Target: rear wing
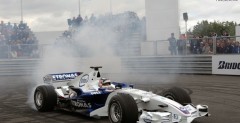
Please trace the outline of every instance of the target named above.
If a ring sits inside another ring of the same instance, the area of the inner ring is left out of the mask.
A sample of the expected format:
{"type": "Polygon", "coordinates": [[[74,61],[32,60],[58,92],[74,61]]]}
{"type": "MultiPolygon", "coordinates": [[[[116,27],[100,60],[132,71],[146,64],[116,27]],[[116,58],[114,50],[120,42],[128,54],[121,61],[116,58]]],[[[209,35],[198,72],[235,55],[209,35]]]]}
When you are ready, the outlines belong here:
{"type": "Polygon", "coordinates": [[[82,74],[84,72],[73,72],[71,73],[63,73],[53,74],[49,74],[43,77],[44,84],[45,83],[51,83],[58,82],[69,81],[74,79],[82,74]]]}

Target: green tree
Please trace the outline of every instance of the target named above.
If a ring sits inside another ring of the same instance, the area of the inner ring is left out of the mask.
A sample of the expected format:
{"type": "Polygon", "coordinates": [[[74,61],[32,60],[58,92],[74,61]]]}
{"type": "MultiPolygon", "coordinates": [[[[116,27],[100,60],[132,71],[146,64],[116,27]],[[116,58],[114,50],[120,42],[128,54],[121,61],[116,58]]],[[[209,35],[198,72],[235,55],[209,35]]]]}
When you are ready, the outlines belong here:
{"type": "Polygon", "coordinates": [[[216,21],[212,22],[208,22],[207,20],[203,20],[202,22],[198,22],[197,25],[194,26],[192,32],[191,30],[191,34],[195,35],[204,36],[210,36],[212,32],[218,33],[216,34],[218,35],[222,35],[222,33],[226,31],[227,32],[232,36],[235,36],[235,28],[238,24],[237,23],[232,21],[230,23],[229,21],[223,22],[216,21]]]}

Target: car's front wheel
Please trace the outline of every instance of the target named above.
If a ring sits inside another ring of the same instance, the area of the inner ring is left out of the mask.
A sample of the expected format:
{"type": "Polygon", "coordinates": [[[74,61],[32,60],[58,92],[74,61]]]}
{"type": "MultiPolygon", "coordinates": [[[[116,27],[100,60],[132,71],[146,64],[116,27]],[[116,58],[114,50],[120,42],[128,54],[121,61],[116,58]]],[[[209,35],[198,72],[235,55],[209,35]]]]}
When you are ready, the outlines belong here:
{"type": "Polygon", "coordinates": [[[192,103],[191,99],[189,95],[184,89],[177,87],[172,87],[172,88],[165,90],[161,93],[161,96],[163,96],[170,99],[175,101],[183,105],[185,105],[191,103],[192,103]]]}
{"type": "Polygon", "coordinates": [[[40,85],[42,86],[38,86],[35,91],[34,95],[34,99],[35,107],[36,107],[38,111],[44,112],[53,110],[57,103],[57,95],[55,91],[53,86],[47,85],[40,85]]]}
{"type": "Polygon", "coordinates": [[[136,123],[138,119],[138,108],[136,103],[132,96],[131,96],[127,94],[118,94],[114,96],[113,96],[109,103],[108,113],[109,119],[111,123],[136,123]]]}

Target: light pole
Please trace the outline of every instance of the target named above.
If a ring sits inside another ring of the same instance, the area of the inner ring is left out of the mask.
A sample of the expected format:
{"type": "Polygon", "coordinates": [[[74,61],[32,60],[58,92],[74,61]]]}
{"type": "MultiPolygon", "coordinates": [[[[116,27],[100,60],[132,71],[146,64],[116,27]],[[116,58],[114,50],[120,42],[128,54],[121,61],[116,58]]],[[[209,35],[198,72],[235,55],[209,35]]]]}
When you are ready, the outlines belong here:
{"type": "Polygon", "coordinates": [[[185,21],[185,34],[186,40],[188,36],[187,35],[187,21],[185,21]]]}
{"type": "Polygon", "coordinates": [[[81,13],[81,9],[80,11],[81,5],[80,4],[80,0],[78,1],[79,5],[78,3],[79,7],[78,5],[79,11],[79,16],[81,13]]]}
{"type": "Polygon", "coordinates": [[[112,0],[110,0],[109,3],[110,14],[112,15],[112,0]]]}
{"type": "Polygon", "coordinates": [[[23,11],[22,4],[22,0],[20,1],[21,3],[20,2],[21,8],[21,20],[23,23],[23,11]]]}
{"type": "Polygon", "coordinates": [[[188,15],[186,11],[184,14],[183,12],[183,16],[185,23],[185,30],[186,28],[185,32],[186,44],[186,50],[185,54],[187,55],[187,48],[188,50],[187,44],[188,38],[187,31],[187,27],[188,15]]]}

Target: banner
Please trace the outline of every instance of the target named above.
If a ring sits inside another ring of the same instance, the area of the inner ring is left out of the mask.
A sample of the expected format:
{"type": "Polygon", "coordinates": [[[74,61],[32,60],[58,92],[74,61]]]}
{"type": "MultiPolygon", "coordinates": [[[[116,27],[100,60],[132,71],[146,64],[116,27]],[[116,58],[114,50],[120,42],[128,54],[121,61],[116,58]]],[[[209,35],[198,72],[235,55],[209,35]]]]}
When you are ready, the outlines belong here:
{"type": "Polygon", "coordinates": [[[215,55],[213,56],[212,57],[212,70],[213,74],[231,75],[240,75],[240,55],[215,55]]]}

